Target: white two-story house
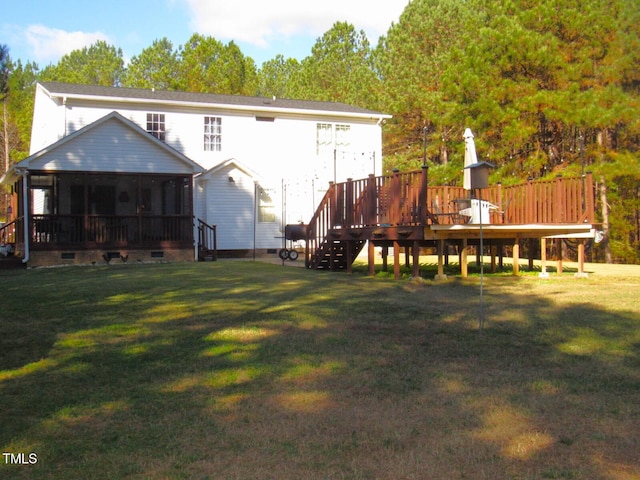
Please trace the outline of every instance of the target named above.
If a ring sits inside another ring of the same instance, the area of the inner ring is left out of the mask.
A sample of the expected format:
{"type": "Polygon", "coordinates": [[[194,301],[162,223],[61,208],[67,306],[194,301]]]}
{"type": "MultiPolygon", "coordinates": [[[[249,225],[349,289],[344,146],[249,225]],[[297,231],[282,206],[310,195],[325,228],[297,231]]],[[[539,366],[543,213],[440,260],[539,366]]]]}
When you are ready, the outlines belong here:
{"type": "Polygon", "coordinates": [[[284,224],[307,222],[330,182],[382,174],[382,123],[389,115],[338,103],[50,83],[40,83],[36,89],[30,156],[13,167],[1,180],[14,194],[10,219],[19,225],[16,247],[29,265],[145,260],[193,260],[205,241],[198,228],[216,226],[217,251],[240,255],[250,252],[274,255],[283,244],[284,224]]]}

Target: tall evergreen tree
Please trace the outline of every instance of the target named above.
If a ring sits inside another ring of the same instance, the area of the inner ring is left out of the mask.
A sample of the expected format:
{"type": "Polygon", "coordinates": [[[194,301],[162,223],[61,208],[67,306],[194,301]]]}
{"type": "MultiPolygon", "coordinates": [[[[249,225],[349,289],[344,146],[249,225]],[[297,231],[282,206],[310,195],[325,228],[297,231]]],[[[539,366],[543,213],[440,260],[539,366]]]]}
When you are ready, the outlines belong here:
{"type": "Polygon", "coordinates": [[[292,90],[295,96],[302,98],[326,101],[338,101],[365,107],[373,108],[377,107],[380,83],[373,70],[373,63],[371,47],[364,31],[357,31],[353,25],[345,22],[337,22],[320,38],[316,42],[312,49],[311,55],[303,60],[300,70],[292,79],[292,90]]]}
{"type": "Polygon", "coordinates": [[[123,76],[122,85],[128,87],[133,87],[150,89],[154,88],[162,90],[176,90],[178,83],[177,71],[178,67],[178,53],[174,48],[172,43],[166,37],[158,40],[154,40],[151,46],[146,48],[138,55],[133,57],[129,63],[123,76]]]}
{"type": "Polygon", "coordinates": [[[179,74],[178,89],[194,92],[226,94],[242,94],[253,95],[257,87],[257,76],[255,62],[250,58],[243,55],[240,49],[234,42],[230,42],[226,45],[212,37],[194,34],[182,48],[179,54],[179,61],[178,68],[179,74]]]}
{"type": "Polygon", "coordinates": [[[8,93],[9,83],[9,51],[7,45],[0,45],[0,101],[4,101],[5,98],[8,93]]]}
{"type": "Polygon", "coordinates": [[[274,96],[284,98],[289,98],[295,96],[292,90],[292,84],[295,78],[299,73],[301,66],[297,59],[290,58],[286,58],[279,53],[274,59],[264,62],[258,73],[258,84],[257,95],[269,97],[274,96]]]}
{"type": "Polygon", "coordinates": [[[94,44],[63,56],[57,64],[46,67],[41,74],[41,79],[46,80],[82,84],[106,86],[119,86],[124,70],[124,63],[122,50],[108,44],[104,41],[98,41],[94,44]]]}

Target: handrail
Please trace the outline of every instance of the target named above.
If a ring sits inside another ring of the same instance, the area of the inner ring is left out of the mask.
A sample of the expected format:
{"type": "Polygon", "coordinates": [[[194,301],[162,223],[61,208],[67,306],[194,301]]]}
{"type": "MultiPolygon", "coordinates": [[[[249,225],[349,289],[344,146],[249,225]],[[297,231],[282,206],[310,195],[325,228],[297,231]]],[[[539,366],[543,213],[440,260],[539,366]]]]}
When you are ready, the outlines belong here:
{"type": "Polygon", "coordinates": [[[215,262],[217,259],[217,225],[212,226],[208,224],[200,219],[198,219],[198,243],[200,252],[206,252],[212,256],[215,262]]]}
{"type": "Polygon", "coordinates": [[[0,244],[12,244],[16,242],[16,230],[17,224],[15,220],[0,227],[0,244]]]}

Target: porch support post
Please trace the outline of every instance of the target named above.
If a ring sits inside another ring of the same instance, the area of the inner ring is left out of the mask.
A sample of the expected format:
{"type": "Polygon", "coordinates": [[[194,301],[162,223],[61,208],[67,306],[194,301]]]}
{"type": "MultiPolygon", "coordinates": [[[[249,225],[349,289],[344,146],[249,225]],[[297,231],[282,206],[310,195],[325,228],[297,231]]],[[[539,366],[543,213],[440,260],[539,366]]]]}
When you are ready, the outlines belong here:
{"type": "Polygon", "coordinates": [[[520,251],[519,238],[516,237],[513,247],[513,270],[512,274],[515,276],[519,276],[519,269],[520,251]]]}
{"type": "Polygon", "coordinates": [[[395,241],[393,242],[394,258],[394,276],[395,280],[400,279],[400,247],[399,242],[395,241]]]}
{"type": "Polygon", "coordinates": [[[412,251],[413,255],[413,277],[420,277],[420,267],[419,263],[420,251],[420,242],[414,239],[412,251]]]}
{"type": "Polygon", "coordinates": [[[368,240],[368,272],[369,276],[374,276],[375,274],[375,246],[372,240],[368,240]]]}
{"type": "Polygon", "coordinates": [[[468,241],[465,237],[462,241],[462,246],[460,252],[460,260],[461,276],[464,278],[468,277],[468,260],[467,256],[468,254],[467,250],[468,246],[468,241]]]}
{"type": "Polygon", "coordinates": [[[549,274],[548,274],[546,265],[547,259],[547,243],[546,238],[540,238],[541,261],[541,271],[539,274],[539,278],[549,278],[549,274]]]}

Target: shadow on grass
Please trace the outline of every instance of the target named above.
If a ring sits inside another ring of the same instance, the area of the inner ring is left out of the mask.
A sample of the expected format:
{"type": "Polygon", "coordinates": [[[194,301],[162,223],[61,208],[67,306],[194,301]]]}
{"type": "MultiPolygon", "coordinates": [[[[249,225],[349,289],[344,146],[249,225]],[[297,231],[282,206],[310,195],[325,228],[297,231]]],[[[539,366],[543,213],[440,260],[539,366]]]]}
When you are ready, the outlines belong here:
{"type": "Polygon", "coordinates": [[[0,333],[0,450],[11,454],[37,453],[37,465],[11,465],[17,457],[3,457],[0,467],[2,478],[382,478],[631,478],[639,472],[640,430],[640,341],[638,312],[611,312],[603,298],[602,307],[554,301],[553,293],[571,291],[575,284],[562,278],[544,288],[534,278],[492,278],[488,281],[483,310],[488,326],[478,334],[478,283],[473,281],[394,281],[243,262],[222,262],[215,264],[128,266],[28,271],[0,279],[5,298],[0,333]]]}

